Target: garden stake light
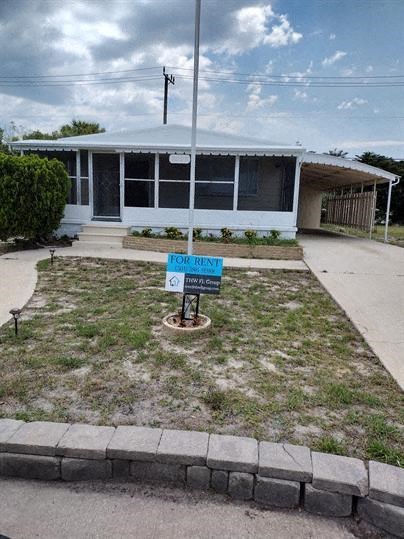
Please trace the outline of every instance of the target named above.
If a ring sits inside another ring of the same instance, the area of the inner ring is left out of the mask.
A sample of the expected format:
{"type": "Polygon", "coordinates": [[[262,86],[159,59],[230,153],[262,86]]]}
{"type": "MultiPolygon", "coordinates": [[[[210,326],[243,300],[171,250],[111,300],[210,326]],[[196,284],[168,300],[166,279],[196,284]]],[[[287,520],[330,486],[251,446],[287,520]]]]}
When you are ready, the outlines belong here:
{"type": "Polygon", "coordinates": [[[14,319],[15,331],[15,335],[18,336],[18,320],[20,317],[21,313],[21,309],[15,308],[14,308],[9,311],[11,315],[12,315],[14,319]]]}
{"type": "Polygon", "coordinates": [[[51,257],[51,265],[53,265],[54,254],[55,252],[55,248],[50,248],[49,250],[51,257]]]}

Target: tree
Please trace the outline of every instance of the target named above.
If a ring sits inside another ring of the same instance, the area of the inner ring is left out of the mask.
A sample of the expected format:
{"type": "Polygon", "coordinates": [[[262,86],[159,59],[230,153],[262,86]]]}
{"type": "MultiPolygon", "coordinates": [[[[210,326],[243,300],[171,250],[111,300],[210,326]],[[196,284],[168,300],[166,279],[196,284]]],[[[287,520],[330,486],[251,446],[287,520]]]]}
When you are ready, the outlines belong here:
{"type": "Polygon", "coordinates": [[[345,158],[348,154],[349,153],[342,150],[339,150],[336,148],[333,149],[328,151],[327,154],[330,155],[338,157],[345,158]]]}
{"type": "Polygon", "coordinates": [[[68,137],[75,136],[92,134],[105,132],[105,128],[100,127],[99,123],[91,122],[87,122],[73,119],[71,123],[69,124],[62,125],[58,133],[58,137],[68,137]]]}
{"type": "Polygon", "coordinates": [[[5,240],[16,237],[39,240],[49,237],[58,227],[63,214],[70,185],[70,181],[64,166],[61,162],[55,159],[50,160],[33,155],[16,156],[0,153],[0,239],[5,240]]]}
{"type": "MultiPolygon", "coordinates": [[[[377,167],[397,175],[403,178],[398,185],[393,188],[392,194],[390,219],[393,223],[404,224],[404,160],[397,161],[392,158],[371,152],[364,152],[364,153],[355,157],[355,159],[366,164],[377,167]]],[[[377,206],[381,211],[385,210],[387,204],[388,184],[382,184],[377,186],[377,206]]]]}
{"type": "Polygon", "coordinates": [[[22,137],[24,141],[25,140],[52,140],[57,138],[57,134],[58,132],[56,131],[50,134],[51,133],[44,133],[39,130],[35,130],[27,133],[24,133],[22,137]]]}

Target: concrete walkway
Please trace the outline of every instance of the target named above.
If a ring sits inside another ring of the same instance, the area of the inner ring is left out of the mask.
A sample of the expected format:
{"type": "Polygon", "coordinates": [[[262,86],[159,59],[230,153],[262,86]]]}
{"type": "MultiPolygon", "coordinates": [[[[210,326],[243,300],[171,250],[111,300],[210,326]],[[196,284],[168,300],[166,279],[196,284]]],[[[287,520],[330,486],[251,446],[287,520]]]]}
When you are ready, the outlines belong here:
{"type": "MultiPolygon", "coordinates": [[[[0,256],[0,326],[11,318],[9,311],[15,307],[22,308],[30,299],[34,291],[37,280],[36,262],[50,257],[49,249],[37,249],[39,250],[20,251],[0,256]]],[[[165,264],[167,260],[167,254],[148,251],[140,251],[115,247],[106,247],[101,244],[75,242],[72,247],[58,248],[54,256],[78,256],[107,258],[111,259],[145,261],[165,264]]],[[[286,269],[308,271],[307,266],[301,261],[287,261],[235,258],[224,258],[224,267],[252,269],[286,269]]]]}
{"type": "Polygon", "coordinates": [[[320,234],[318,235],[303,235],[298,238],[304,249],[304,259],[309,267],[328,291],[344,310],[386,368],[404,390],[404,248],[375,242],[369,240],[330,234],[320,234]]]}
{"type": "Polygon", "coordinates": [[[297,538],[306,539],[353,539],[357,537],[377,538],[386,537],[364,523],[358,524],[351,519],[336,519],[319,517],[295,510],[262,510],[253,504],[230,502],[219,495],[186,491],[181,489],[123,483],[112,483],[105,485],[101,483],[73,484],[40,482],[6,479],[1,479],[0,484],[0,535],[13,539],[39,538],[44,539],[112,539],[245,539],[249,538],[264,539],[270,538],[285,539],[297,538]]]}

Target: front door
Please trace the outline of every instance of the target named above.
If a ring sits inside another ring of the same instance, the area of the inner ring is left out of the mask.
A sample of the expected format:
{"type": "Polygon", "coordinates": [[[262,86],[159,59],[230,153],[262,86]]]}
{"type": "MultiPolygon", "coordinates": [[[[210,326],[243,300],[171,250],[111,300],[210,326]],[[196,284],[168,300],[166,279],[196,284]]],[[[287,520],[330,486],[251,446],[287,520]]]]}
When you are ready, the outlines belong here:
{"type": "Polygon", "coordinates": [[[115,154],[93,154],[93,214],[94,218],[112,218],[119,219],[120,215],[120,176],[119,155],[115,154]]]}

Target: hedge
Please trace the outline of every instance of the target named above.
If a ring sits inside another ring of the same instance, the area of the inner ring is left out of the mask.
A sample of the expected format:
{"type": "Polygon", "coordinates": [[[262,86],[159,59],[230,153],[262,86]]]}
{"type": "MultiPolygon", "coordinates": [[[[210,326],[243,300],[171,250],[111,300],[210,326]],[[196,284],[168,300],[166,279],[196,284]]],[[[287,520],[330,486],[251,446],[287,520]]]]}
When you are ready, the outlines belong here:
{"type": "Polygon", "coordinates": [[[15,156],[0,153],[0,239],[5,240],[16,237],[39,240],[49,237],[58,227],[63,215],[70,183],[65,167],[61,162],[55,159],[50,160],[33,155],[15,156]]]}

